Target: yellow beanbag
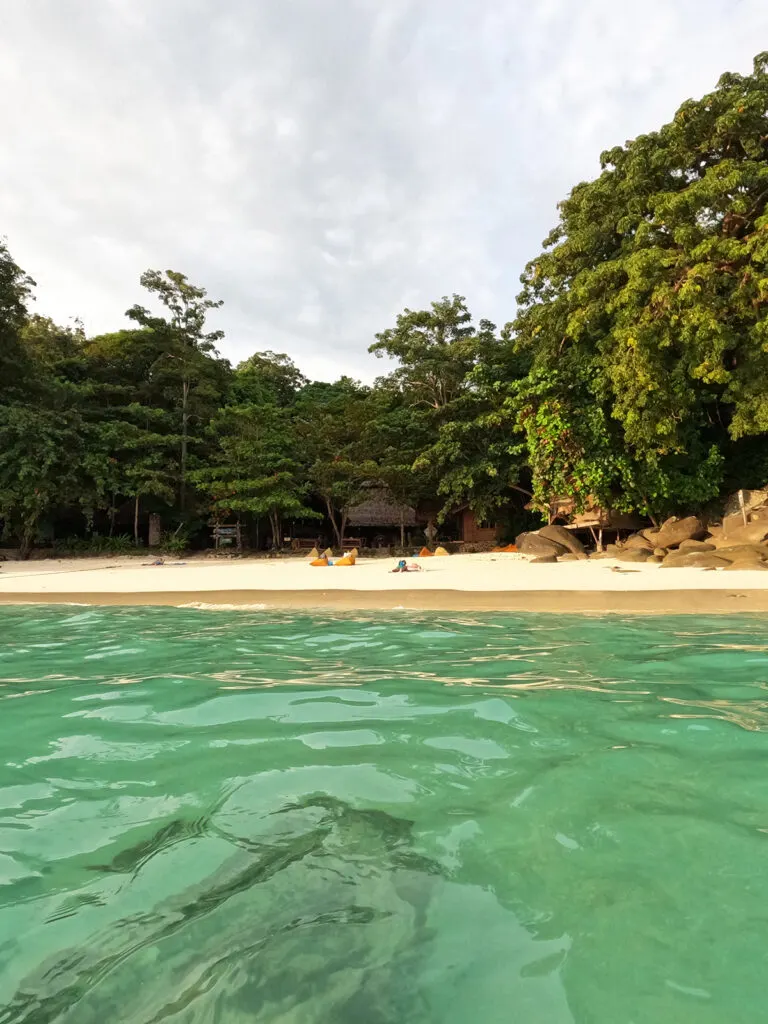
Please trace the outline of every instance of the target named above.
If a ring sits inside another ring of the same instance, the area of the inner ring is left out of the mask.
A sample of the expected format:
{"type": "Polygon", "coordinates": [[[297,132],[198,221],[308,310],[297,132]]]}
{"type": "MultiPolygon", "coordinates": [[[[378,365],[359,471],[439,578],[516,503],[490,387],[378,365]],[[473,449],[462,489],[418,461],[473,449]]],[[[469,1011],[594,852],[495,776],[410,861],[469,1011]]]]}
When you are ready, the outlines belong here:
{"type": "Polygon", "coordinates": [[[310,564],[311,566],[322,567],[327,567],[329,563],[328,562],[328,558],[324,556],[311,560],[310,564]]]}
{"type": "Polygon", "coordinates": [[[351,566],[355,565],[355,559],[354,555],[350,554],[337,560],[334,564],[337,566],[351,566]]]}
{"type": "Polygon", "coordinates": [[[449,553],[444,547],[440,546],[435,550],[434,555],[437,556],[448,556],[449,553]]]}

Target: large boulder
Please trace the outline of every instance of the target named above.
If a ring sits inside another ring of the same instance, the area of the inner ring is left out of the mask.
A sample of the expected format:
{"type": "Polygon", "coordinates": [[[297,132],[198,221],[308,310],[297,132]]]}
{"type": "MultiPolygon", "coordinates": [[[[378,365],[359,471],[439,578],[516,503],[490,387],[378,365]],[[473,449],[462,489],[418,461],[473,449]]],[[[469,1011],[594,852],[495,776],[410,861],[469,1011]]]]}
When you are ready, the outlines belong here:
{"type": "Polygon", "coordinates": [[[516,545],[519,553],[529,556],[538,557],[557,556],[566,553],[569,549],[557,542],[544,537],[537,533],[530,532],[519,535],[516,539],[516,545]]]}
{"type": "Polygon", "coordinates": [[[747,560],[755,560],[759,561],[768,558],[768,548],[762,545],[740,544],[742,545],[720,546],[716,549],[718,557],[724,558],[731,562],[747,560]]]}
{"type": "Polygon", "coordinates": [[[630,548],[622,551],[615,556],[619,562],[632,562],[636,563],[645,562],[652,556],[652,552],[648,549],[634,549],[630,548]]]}
{"type": "Polygon", "coordinates": [[[557,560],[560,562],[574,561],[587,560],[589,556],[585,553],[566,552],[565,554],[559,556],[557,560]]]}
{"type": "Polygon", "coordinates": [[[552,555],[542,555],[531,559],[529,564],[554,564],[558,562],[558,556],[552,555]]]}
{"type": "Polygon", "coordinates": [[[639,532],[639,535],[645,538],[649,543],[649,547],[654,548],[659,547],[658,541],[659,529],[657,528],[647,528],[639,532]]]}
{"type": "Polygon", "coordinates": [[[710,552],[716,550],[716,545],[705,541],[689,539],[681,542],[677,549],[680,551],[699,551],[710,552]]]}
{"type": "Polygon", "coordinates": [[[768,563],[757,559],[750,559],[746,556],[745,558],[737,560],[729,564],[724,567],[725,571],[736,571],[753,570],[768,571],[768,563]]]}
{"type": "Polygon", "coordinates": [[[707,530],[699,519],[693,515],[683,519],[671,518],[664,522],[654,540],[654,547],[675,548],[685,540],[700,539],[707,535],[707,530]]]}
{"type": "Polygon", "coordinates": [[[624,542],[623,547],[627,549],[647,550],[649,554],[652,552],[654,546],[646,537],[643,533],[638,533],[627,538],[624,542]]]}
{"type": "Polygon", "coordinates": [[[584,554],[586,550],[581,541],[575,536],[572,531],[557,525],[549,525],[543,527],[538,530],[538,536],[542,537],[553,542],[561,545],[574,554],[584,554]]]}
{"type": "Polygon", "coordinates": [[[704,569],[719,568],[724,568],[730,564],[727,560],[709,552],[698,552],[694,551],[681,553],[675,552],[670,552],[661,564],[661,568],[700,568],[704,569]]]}
{"type": "Polygon", "coordinates": [[[768,519],[744,525],[742,521],[738,526],[730,520],[736,517],[732,517],[729,521],[724,523],[721,538],[719,536],[716,542],[718,547],[725,543],[729,546],[744,544],[758,544],[768,536],[768,519]]]}

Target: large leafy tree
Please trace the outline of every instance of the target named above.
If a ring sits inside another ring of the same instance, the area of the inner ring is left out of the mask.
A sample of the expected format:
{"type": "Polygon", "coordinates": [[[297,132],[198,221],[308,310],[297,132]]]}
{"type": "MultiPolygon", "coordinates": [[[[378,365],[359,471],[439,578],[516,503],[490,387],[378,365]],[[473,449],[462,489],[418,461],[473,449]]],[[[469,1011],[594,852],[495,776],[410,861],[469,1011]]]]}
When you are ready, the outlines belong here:
{"type": "Polygon", "coordinates": [[[437,412],[445,410],[464,388],[467,375],[475,364],[478,356],[475,327],[463,296],[453,295],[432,303],[430,309],[415,311],[406,308],[397,318],[395,326],[377,335],[375,343],[368,350],[380,357],[387,356],[397,361],[399,365],[389,376],[389,381],[408,396],[410,404],[419,405],[437,412]]]}
{"type": "Polygon", "coordinates": [[[365,445],[365,431],[368,415],[368,390],[346,376],[333,383],[315,382],[304,387],[297,397],[295,412],[296,431],[304,458],[306,477],[312,491],[324,504],[338,546],[342,547],[350,509],[364,497],[366,484],[377,477],[377,467],[365,445]]]}
{"type": "Polygon", "coordinates": [[[222,394],[228,382],[228,364],[217,357],[216,344],[224,336],[221,330],[208,330],[206,323],[208,313],[223,304],[208,298],[205,289],[191,284],[183,274],[170,270],[163,272],[148,270],[140,277],[141,285],[157,298],[166,311],[165,317],[155,315],[138,304],[127,311],[128,317],[151,333],[158,342],[161,350],[151,365],[152,378],[178,411],[179,458],[179,508],[183,518],[187,513],[187,478],[189,466],[190,444],[202,441],[200,436],[221,400],[222,394]]]}
{"type": "Polygon", "coordinates": [[[215,518],[226,519],[232,514],[250,513],[256,520],[267,519],[270,525],[273,547],[279,546],[283,534],[282,525],[286,519],[295,520],[318,518],[317,513],[309,507],[306,501],[308,486],[301,468],[297,439],[294,433],[290,410],[273,404],[229,406],[223,409],[211,424],[210,431],[216,442],[209,465],[195,473],[195,479],[199,487],[209,495],[211,509],[215,518]]]}
{"type": "Polygon", "coordinates": [[[498,336],[495,325],[484,319],[475,325],[463,297],[457,295],[434,302],[428,310],[407,310],[397,318],[396,327],[380,334],[371,350],[398,360],[398,367],[379,382],[375,393],[380,404],[386,395],[396,394],[399,401],[385,403],[385,414],[377,416],[375,435],[383,449],[379,457],[383,476],[402,500],[410,492],[417,500],[441,499],[443,516],[467,504],[480,518],[490,517],[509,500],[511,490],[520,487],[521,463],[521,439],[514,411],[509,408],[507,386],[525,372],[526,359],[514,353],[508,335],[498,336]]]}
{"type": "Polygon", "coordinates": [[[724,458],[736,440],[768,429],[768,54],[757,57],[752,76],[726,74],[712,94],[683,104],[669,125],[602,154],[602,173],[596,180],[578,185],[560,207],[560,223],[546,241],[544,251],[526,267],[515,330],[519,350],[531,356],[539,395],[521,404],[532,464],[543,465],[542,451],[557,444],[565,421],[580,425],[576,474],[569,473],[565,451],[560,474],[539,474],[540,481],[570,487],[582,501],[598,483],[633,507],[650,512],[705,501],[718,492],[724,458]],[[545,380],[550,396],[542,405],[540,383],[545,380]]]}
{"type": "Polygon", "coordinates": [[[0,237],[0,404],[22,398],[34,383],[34,369],[21,343],[20,334],[28,318],[28,304],[31,299],[34,282],[13,260],[4,240],[0,237]]]}

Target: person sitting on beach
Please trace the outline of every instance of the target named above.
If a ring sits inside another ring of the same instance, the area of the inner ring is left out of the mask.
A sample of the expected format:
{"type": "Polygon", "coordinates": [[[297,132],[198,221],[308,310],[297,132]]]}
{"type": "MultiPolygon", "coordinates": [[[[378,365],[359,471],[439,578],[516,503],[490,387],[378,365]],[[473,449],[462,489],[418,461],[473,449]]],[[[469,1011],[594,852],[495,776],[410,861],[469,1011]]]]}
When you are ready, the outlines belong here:
{"type": "Polygon", "coordinates": [[[413,562],[409,565],[405,559],[400,560],[395,568],[390,571],[393,573],[400,573],[418,571],[423,571],[423,567],[413,562]]]}

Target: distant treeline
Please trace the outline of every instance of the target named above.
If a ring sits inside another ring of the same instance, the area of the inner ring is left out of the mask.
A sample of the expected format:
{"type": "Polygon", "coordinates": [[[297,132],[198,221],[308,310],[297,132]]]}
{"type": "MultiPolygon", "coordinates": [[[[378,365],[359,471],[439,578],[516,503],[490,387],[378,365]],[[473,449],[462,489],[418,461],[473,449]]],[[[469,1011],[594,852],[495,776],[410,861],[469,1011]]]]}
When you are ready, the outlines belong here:
{"type": "Polygon", "coordinates": [[[494,518],[515,499],[545,513],[552,499],[570,495],[578,508],[593,503],[655,516],[699,509],[733,488],[762,486],[768,477],[768,55],[762,53],[749,77],[726,73],[713,94],[684,103],[669,125],[603,154],[600,177],[577,186],[560,206],[560,222],[525,270],[515,318],[501,330],[487,320],[473,321],[462,297],[443,298],[424,311],[405,310],[369,349],[395,359],[396,369],[368,388],[345,376],[334,383],[309,382],[286,355],[260,351],[234,368],[216,352],[222,336],[206,323],[216,303],[179,273],[147,271],[140,280],[160,314],[138,303],[126,312],[132,328],[92,337],[29,311],[34,284],[0,242],[0,512],[4,541],[28,551],[43,532],[108,535],[128,506],[137,524],[147,511],[158,511],[178,544],[213,520],[261,521],[272,537],[282,537],[284,523],[327,517],[339,543],[347,515],[372,479],[387,484],[398,503],[452,511],[469,505],[479,519],[494,518]]]}

